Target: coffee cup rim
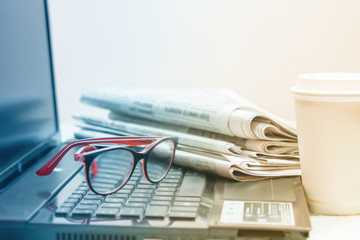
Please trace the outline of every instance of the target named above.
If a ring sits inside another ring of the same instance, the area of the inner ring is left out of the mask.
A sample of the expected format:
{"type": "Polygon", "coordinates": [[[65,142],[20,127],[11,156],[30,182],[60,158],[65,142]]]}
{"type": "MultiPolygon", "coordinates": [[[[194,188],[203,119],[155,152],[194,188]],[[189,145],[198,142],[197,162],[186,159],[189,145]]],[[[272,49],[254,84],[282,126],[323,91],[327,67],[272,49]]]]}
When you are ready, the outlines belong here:
{"type": "Polygon", "coordinates": [[[350,101],[352,100],[359,101],[360,97],[360,73],[334,72],[327,73],[309,73],[298,75],[297,83],[291,90],[294,96],[294,97],[303,99],[308,98],[318,98],[324,100],[332,100],[350,101]]]}
{"type": "Polygon", "coordinates": [[[294,87],[291,89],[292,95],[293,95],[295,99],[310,100],[314,100],[333,101],[360,101],[360,91],[346,92],[329,92],[309,91],[303,91],[294,87]]]}

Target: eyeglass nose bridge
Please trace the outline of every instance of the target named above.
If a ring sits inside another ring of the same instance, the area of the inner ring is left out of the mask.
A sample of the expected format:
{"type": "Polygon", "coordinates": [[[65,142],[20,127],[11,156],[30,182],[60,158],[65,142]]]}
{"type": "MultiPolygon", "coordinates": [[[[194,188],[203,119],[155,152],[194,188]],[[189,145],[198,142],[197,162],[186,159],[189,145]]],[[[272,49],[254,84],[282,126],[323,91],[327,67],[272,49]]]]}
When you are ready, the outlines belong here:
{"type": "Polygon", "coordinates": [[[134,157],[134,160],[138,162],[139,161],[147,157],[148,154],[146,153],[137,152],[131,151],[134,157]]]}

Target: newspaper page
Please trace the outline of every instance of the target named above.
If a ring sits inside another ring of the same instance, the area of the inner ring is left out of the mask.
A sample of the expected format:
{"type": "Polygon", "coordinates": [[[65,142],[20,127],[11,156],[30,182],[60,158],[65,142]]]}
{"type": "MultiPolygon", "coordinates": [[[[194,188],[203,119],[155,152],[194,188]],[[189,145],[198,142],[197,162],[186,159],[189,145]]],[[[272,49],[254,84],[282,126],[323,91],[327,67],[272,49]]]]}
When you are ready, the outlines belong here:
{"type": "Polygon", "coordinates": [[[296,141],[297,138],[296,131],[284,122],[275,120],[269,115],[239,96],[233,97],[236,95],[227,90],[174,89],[101,89],[84,92],[80,100],[84,103],[108,109],[114,112],[147,119],[170,123],[217,133],[249,139],[256,139],[280,141],[296,141]]]}
{"type": "Polygon", "coordinates": [[[175,156],[174,163],[184,167],[189,167],[196,170],[214,174],[240,181],[249,181],[287,176],[296,176],[301,175],[301,171],[297,166],[279,165],[265,165],[258,162],[253,159],[246,157],[232,156],[220,154],[197,154],[192,152],[179,150],[175,156]]]}

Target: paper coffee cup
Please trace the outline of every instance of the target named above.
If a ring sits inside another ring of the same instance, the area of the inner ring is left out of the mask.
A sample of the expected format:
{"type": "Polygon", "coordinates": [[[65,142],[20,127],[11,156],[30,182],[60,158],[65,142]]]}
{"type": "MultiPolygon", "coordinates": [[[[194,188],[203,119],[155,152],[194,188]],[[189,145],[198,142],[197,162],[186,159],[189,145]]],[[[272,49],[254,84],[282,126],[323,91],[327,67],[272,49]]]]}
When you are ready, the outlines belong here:
{"type": "Polygon", "coordinates": [[[343,215],[360,214],[360,98],[360,73],[317,73],[299,75],[296,86],[291,89],[295,100],[296,118],[303,185],[309,205],[311,211],[324,214],[343,215]]]}

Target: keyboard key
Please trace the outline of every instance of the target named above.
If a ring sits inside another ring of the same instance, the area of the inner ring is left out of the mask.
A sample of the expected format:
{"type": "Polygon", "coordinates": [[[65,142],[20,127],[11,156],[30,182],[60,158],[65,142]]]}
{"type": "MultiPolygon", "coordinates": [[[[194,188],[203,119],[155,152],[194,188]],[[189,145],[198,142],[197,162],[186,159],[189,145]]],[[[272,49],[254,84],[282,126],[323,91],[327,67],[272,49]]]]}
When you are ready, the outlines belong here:
{"type": "Polygon", "coordinates": [[[160,192],[158,191],[165,192],[176,192],[177,188],[175,187],[159,187],[155,190],[157,191],[160,192]]]}
{"type": "Polygon", "coordinates": [[[175,201],[173,204],[173,206],[188,207],[199,207],[200,205],[200,203],[196,202],[185,202],[175,201]]]}
{"type": "Polygon", "coordinates": [[[161,201],[172,201],[173,199],[173,197],[169,196],[160,196],[156,195],[154,196],[153,196],[152,200],[161,201]]]}
{"type": "Polygon", "coordinates": [[[72,208],[70,207],[59,207],[61,208],[57,208],[55,212],[55,215],[58,216],[65,216],[70,212],[72,208]]]}
{"type": "Polygon", "coordinates": [[[157,185],[151,184],[140,184],[142,183],[138,184],[136,188],[139,189],[155,189],[157,185]]]}
{"type": "Polygon", "coordinates": [[[196,207],[185,207],[173,206],[171,210],[171,211],[178,212],[197,212],[198,210],[198,208],[196,207]]]}
{"type": "Polygon", "coordinates": [[[183,179],[181,186],[178,193],[177,192],[177,196],[192,197],[201,197],[204,189],[205,187],[206,179],[204,175],[190,175],[186,174],[183,179]]]}
{"type": "Polygon", "coordinates": [[[145,209],[147,205],[146,203],[138,202],[128,202],[130,203],[126,204],[126,207],[139,207],[145,209]]]}
{"type": "Polygon", "coordinates": [[[150,203],[150,205],[161,206],[169,206],[171,205],[171,201],[158,201],[152,200],[150,203]]]}
{"type": "Polygon", "coordinates": [[[63,202],[65,203],[61,204],[60,208],[66,207],[70,207],[70,208],[74,207],[75,203],[71,202],[63,202]]]}
{"type": "Polygon", "coordinates": [[[102,193],[108,192],[112,190],[113,189],[105,188],[96,188],[96,191],[102,193]]]}
{"type": "Polygon", "coordinates": [[[90,190],[87,192],[87,196],[94,195],[94,196],[98,196],[100,195],[90,190]]]}
{"type": "Polygon", "coordinates": [[[72,194],[78,194],[82,196],[86,194],[87,191],[79,189],[75,190],[72,194]]]}
{"type": "Polygon", "coordinates": [[[97,176],[97,178],[106,179],[114,179],[114,175],[113,174],[103,173],[99,173],[97,176]]]}
{"type": "Polygon", "coordinates": [[[178,184],[180,180],[181,179],[175,178],[166,178],[164,179],[160,182],[165,183],[171,183],[178,184]]]}
{"type": "Polygon", "coordinates": [[[85,188],[85,186],[88,190],[88,185],[86,181],[83,181],[79,186],[78,188],[85,188]]]}
{"type": "Polygon", "coordinates": [[[134,172],[131,176],[129,180],[134,180],[138,181],[140,179],[141,175],[141,173],[139,172],[134,172]]]}
{"type": "Polygon", "coordinates": [[[127,189],[121,188],[120,190],[113,194],[124,194],[128,195],[131,194],[132,190],[131,189],[127,189]]]}
{"type": "Polygon", "coordinates": [[[86,205],[82,204],[78,204],[80,205],[77,205],[75,209],[86,209],[95,210],[98,206],[99,205],[94,205],[84,204],[86,205]]]}
{"type": "Polygon", "coordinates": [[[155,196],[174,196],[175,192],[168,192],[156,191],[155,194],[155,196]]]}
{"type": "Polygon", "coordinates": [[[93,183],[92,185],[95,190],[99,188],[102,188],[110,190],[114,189],[116,187],[115,184],[111,184],[97,183],[93,183]]]}
{"type": "Polygon", "coordinates": [[[184,219],[189,220],[187,219],[194,220],[196,217],[197,213],[193,212],[170,212],[169,217],[171,219],[184,219]]]}
{"type": "Polygon", "coordinates": [[[143,193],[152,194],[154,191],[152,188],[150,189],[135,189],[133,193],[143,193]]]}
{"type": "Polygon", "coordinates": [[[167,216],[168,208],[167,206],[149,206],[146,211],[145,213],[145,217],[150,218],[165,218],[167,216]]]}
{"type": "Polygon", "coordinates": [[[74,203],[74,204],[78,203],[80,199],[74,198],[69,198],[64,202],[70,203],[74,203]]]}
{"type": "Polygon", "coordinates": [[[135,202],[148,203],[149,201],[149,199],[147,198],[139,198],[133,197],[131,196],[128,201],[131,202],[135,202]]]}
{"type": "Polygon", "coordinates": [[[78,199],[82,198],[83,195],[81,194],[71,194],[68,198],[74,199],[78,199]]]}
{"type": "Polygon", "coordinates": [[[101,171],[102,173],[111,175],[120,176],[124,173],[123,172],[119,170],[109,169],[102,169],[101,171]]]}
{"type": "Polygon", "coordinates": [[[127,199],[129,195],[124,193],[113,193],[115,194],[111,194],[107,197],[110,198],[120,198],[127,199]]]}
{"type": "Polygon", "coordinates": [[[163,179],[181,179],[182,175],[183,174],[169,174],[163,179]]]}
{"type": "Polygon", "coordinates": [[[86,191],[86,193],[89,189],[88,185],[87,184],[83,186],[81,184],[76,190],[82,191],[86,191]]]}
{"type": "Polygon", "coordinates": [[[144,209],[142,208],[136,208],[132,207],[130,208],[126,207],[122,209],[120,213],[120,216],[123,217],[128,218],[126,217],[135,218],[141,218],[143,217],[144,209]]]}
{"type": "Polygon", "coordinates": [[[131,196],[131,197],[136,198],[144,198],[148,199],[151,198],[152,194],[153,193],[139,193],[134,191],[131,196]]]}
{"type": "Polygon", "coordinates": [[[87,194],[83,199],[88,200],[103,200],[104,198],[104,196],[100,195],[95,195],[89,194],[91,195],[87,194]]]}
{"type": "Polygon", "coordinates": [[[200,202],[201,198],[199,197],[176,197],[175,201],[176,199],[176,201],[191,202],[200,202]]]}
{"type": "Polygon", "coordinates": [[[123,203],[113,203],[105,202],[101,204],[101,208],[121,208],[123,205],[123,203]]]}
{"type": "Polygon", "coordinates": [[[175,188],[179,185],[176,183],[165,183],[161,182],[159,185],[159,187],[175,187],[175,188]]]}
{"type": "Polygon", "coordinates": [[[125,185],[121,188],[124,189],[128,189],[132,191],[135,187],[135,185],[125,185]]]}
{"type": "Polygon", "coordinates": [[[80,201],[80,204],[87,205],[85,204],[92,205],[98,205],[103,201],[101,200],[92,199],[86,200],[88,199],[84,199],[80,201]]]}
{"type": "Polygon", "coordinates": [[[115,179],[100,177],[101,176],[97,177],[95,183],[106,184],[114,185],[118,185],[118,183],[119,181],[115,179]]]}
{"type": "Polygon", "coordinates": [[[138,182],[134,180],[130,180],[125,184],[128,185],[136,185],[137,183],[138,182]]]}
{"type": "Polygon", "coordinates": [[[117,215],[119,211],[119,209],[117,208],[104,208],[102,207],[97,210],[96,215],[98,217],[111,217],[115,218],[117,215]]]}
{"type": "Polygon", "coordinates": [[[72,216],[91,217],[91,216],[94,212],[94,210],[88,209],[74,209],[71,214],[72,216]]]}
{"type": "Polygon", "coordinates": [[[124,204],[126,201],[126,199],[122,198],[107,198],[106,197],[105,202],[110,203],[120,203],[124,204]]]}

